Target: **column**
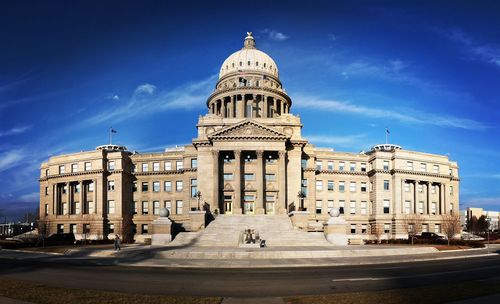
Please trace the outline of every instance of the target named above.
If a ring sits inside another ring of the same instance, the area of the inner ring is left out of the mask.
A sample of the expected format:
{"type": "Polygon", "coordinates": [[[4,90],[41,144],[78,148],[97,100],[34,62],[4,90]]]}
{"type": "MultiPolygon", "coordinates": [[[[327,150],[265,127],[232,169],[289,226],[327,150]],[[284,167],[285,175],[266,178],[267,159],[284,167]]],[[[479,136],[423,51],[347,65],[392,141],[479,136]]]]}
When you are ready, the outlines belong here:
{"type": "Polygon", "coordinates": [[[255,94],[252,94],[252,113],[251,117],[254,118],[256,118],[258,113],[259,106],[258,101],[255,94]]]}
{"type": "Polygon", "coordinates": [[[267,97],[264,95],[262,95],[262,101],[263,105],[262,103],[263,111],[263,117],[266,118],[268,117],[268,110],[267,97]]]}
{"type": "Polygon", "coordinates": [[[405,190],[404,185],[405,187],[405,179],[401,179],[401,194],[400,207],[401,211],[400,213],[404,214],[405,212],[405,205],[404,207],[405,201],[404,196],[405,190]]]}
{"type": "Polygon", "coordinates": [[[210,105],[210,114],[214,114],[214,104],[213,101],[210,105]]]}
{"type": "Polygon", "coordinates": [[[94,208],[92,209],[94,209],[94,213],[97,213],[97,179],[93,179],[92,181],[94,186],[93,199],[94,208]]]}
{"type": "Polygon", "coordinates": [[[236,150],[234,151],[235,159],[234,184],[234,189],[233,210],[233,214],[241,214],[242,212],[241,201],[241,152],[240,150],[236,150]]]}
{"type": "Polygon", "coordinates": [[[219,208],[220,208],[219,199],[219,151],[212,151],[213,161],[213,198],[212,209],[219,208]]]}
{"type": "Polygon", "coordinates": [[[429,213],[430,215],[430,196],[432,184],[431,182],[427,182],[427,200],[426,202],[425,209],[424,213],[428,215],[429,213]]]}
{"type": "Polygon", "coordinates": [[[257,188],[256,211],[257,214],[264,214],[265,212],[265,208],[264,185],[265,178],[264,173],[264,167],[263,156],[264,152],[262,150],[258,150],[257,152],[256,150],[257,158],[257,170],[256,174],[257,188]]]}
{"type": "Polygon", "coordinates": [[[245,117],[245,95],[241,95],[241,100],[239,101],[237,101],[237,115],[240,119],[241,118],[245,117]]]}
{"type": "Polygon", "coordinates": [[[230,98],[230,113],[229,117],[233,118],[234,116],[235,107],[234,100],[234,95],[231,95],[230,98]]]}
{"type": "Polygon", "coordinates": [[[271,116],[276,117],[277,115],[277,99],[273,97],[273,115],[271,116]]]}
{"type": "Polygon", "coordinates": [[[413,209],[413,213],[416,213],[417,209],[417,194],[419,181],[415,180],[414,183],[414,196],[413,209]]]}
{"type": "Polygon", "coordinates": [[[278,162],[279,168],[279,196],[277,209],[278,213],[284,212],[282,210],[286,210],[286,173],[285,168],[286,164],[285,159],[286,155],[286,151],[279,151],[279,164],[278,162]]]}
{"type": "Polygon", "coordinates": [[[79,182],[80,190],[80,195],[79,199],[80,207],[80,215],[82,214],[84,203],[83,205],[84,199],[84,192],[83,181],[81,181],[79,182]]]}
{"type": "Polygon", "coordinates": [[[52,209],[52,213],[53,215],[57,215],[58,213],[58,198],[57,183],[52,185],[52,205],[53,203],[52,209]]]}
{"type": "Polygon", "coordinates": [[[442,189],[441,194],[442,192],[441,209],[441,214],[446,214],[446,185],[444,184],[440,184],[442,185],[442,189]]]}
{"type": "MultiPolygon", "coordinates": [[[[70,214],[71,200],[71,191],[70,182],[67,182],[66,185],[67,190],[66,195],[67,193],[66,204],[67,208],[66,210],[68,215],[70,214]]],[[[64,212],[64,206],[63,208],[63,214],[64,212]]]]}

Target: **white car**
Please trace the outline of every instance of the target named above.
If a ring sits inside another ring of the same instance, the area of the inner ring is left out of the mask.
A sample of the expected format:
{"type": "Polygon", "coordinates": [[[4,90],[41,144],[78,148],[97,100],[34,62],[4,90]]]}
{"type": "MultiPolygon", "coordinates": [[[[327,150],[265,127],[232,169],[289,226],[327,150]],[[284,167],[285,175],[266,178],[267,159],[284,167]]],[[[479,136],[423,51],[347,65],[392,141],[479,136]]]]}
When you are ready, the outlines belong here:
{"type": "Polygon", "coordinates": [[[461,236],[462,241],[463,240],[467,240],[480,241],[485,240],[484,238],[477,235],[471,234],[467,232],[463,232],[461,236]]]}

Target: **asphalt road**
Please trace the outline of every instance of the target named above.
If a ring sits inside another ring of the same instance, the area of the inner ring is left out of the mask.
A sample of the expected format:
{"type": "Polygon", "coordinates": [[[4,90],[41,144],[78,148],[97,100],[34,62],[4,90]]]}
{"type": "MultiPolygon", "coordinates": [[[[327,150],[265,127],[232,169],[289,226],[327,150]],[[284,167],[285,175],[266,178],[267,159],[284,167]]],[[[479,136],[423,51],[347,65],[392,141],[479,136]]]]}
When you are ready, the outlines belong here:
{"type": "Polygon", "coordinates": [[[111,266],[99,266],[88,264],[74,264],[53,263],[30,260],[14,260],[0,258],[0,277],[27,280],[52,286],[107,290],[124,292],[181,295],[237,297],[263,297],[320,294],[329,294],[339,292],[393,289],[477,280],[494,280],[500,282],[500,256],[487,256],[477,258],[459,259],[393,264],[344,266],[315,268],[260,269],[176,269],[111,266]]]}

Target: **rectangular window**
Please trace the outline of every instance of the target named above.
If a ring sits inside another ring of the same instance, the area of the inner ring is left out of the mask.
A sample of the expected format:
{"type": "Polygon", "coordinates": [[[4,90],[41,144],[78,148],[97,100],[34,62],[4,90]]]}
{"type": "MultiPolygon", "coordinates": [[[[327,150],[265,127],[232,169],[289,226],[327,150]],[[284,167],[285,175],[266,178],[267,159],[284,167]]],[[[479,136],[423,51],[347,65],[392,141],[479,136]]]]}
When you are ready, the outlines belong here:
{"type": "Polygon", "coordinates": [[[322,170],[322,161],[318,160],[317,162],[316,160],[316,170],[322,170]]]}
{"type": "Polygon", "coordinates": [[[334,200],[328,200],[327,205],[328,211],[332,209],[333,207],[334,209],[334,200]]]}
{"type": "Polygon", "coordinates": [[[344,214],[345,205],[345,201],[343,200],[339,200],[339,212],[340,214],[344,214]]]}
{"type": "Polygon", "coordinates": [[[142,224],[141,227],[141,234],[148,234],[148,224],[142,224]]]}
{"type": "Polygon", "coordinates": [[[301,168],[303,169],[307,168],[307,159],[301,159],[301,168]]]}
{"type": "Polygon", "coordinates": [[[367,192],[367,183],[365,182],[361,182],[361,192],[367,192]]]}
{"type": "Polygon", "coordinates": [[[317,180],[316,183],[316,190],[318,191],[322,191],[323,189],[323,181],[319,180],[317,180]]]}
{"type": "Polygon", "coordinates": [[[410,184],[405,182],[404,185],[404,191],[406,192],[410,192],[410,184]]]}
{"type": "Polygon", "coordinates": [[[423,185],[422,184],[418,184],[417,188],[418,186],[418,192],[423,192],[423,185]]]}
{"type": "Polygon", "coordinates": [[[387,170],[385,171],[389,170],[389,161],[383,161],[383,170],[387,170]]]}
{"type": "Polygon", "coordinates": [[[384,180],[384,190],[389,190],[389,180],[384,180]]]}
{"type": "Polygon", "coordinates": [[[149,168],[149,164],[147,163],[142,163],[142,172],[148,172],[149,168]]]}
{"type": "Polygon", "coordinates": [[[231,173],[224,173],[223,178],[225,181],[229,181],[233,180],[233,174],[231,173]]]}
{"type": "Polygon", "coordinates": [[[142,192],[146,192],[150,189],[149,188],[148,182],[142,182],[141,190],[142,192]]]}
{"type": "Polygon", "coordinates": [[[197,168],[197,158],[192,158],[191,161],[191,168],[197,168]]]}
{"type": "Polygon", "coordinates": [[[404,213],[406,214],[410,214],[411,212],[411,201],[407,200],[404,203],[404,213]]]}
{"type": "Polygon", "coordinates": [[[449,192],[451,196],[452,194],[453,196],[454,192],[453,190],[454,190],[453,187],[454,186],[449,186],[449,192]]]}
{"type": "Polygon", "coordinates": [[[435,227],[434,232],[437,233],[441,233],[441,225],[439,224],[435,224],[434,229],[435,227]]]}
{"type": "Polygon", "coordinates": [[[409,161],[407,163],[407,168],[405,169],[409,170],[413,170],[413,162],[409,161]]]}
{"type": "Polygon", "coordinates": [[[448,171],[449,175],[452,175],[453,173],[452,169],[450,167],[448,171]]]}
{"type": "Polygon", "coordinates": [[[429,232],[429,228],[428,224],[422,224],[422,232],[429,232]]]}
{"type": "Polygon", "coordinates": [[[115,201],[113,200],[108,200],[108,214],[114,214],[115,212],[115,201]]]}
{"type": "Polygon", "coordinates": [[[132,172],[135,172],[133,173],[137,172],[137,168],[135,164],[132,164],[131,167],[132,172]]]}
{"type": "Polygon", "coordinates": [[[420,171],[423,172],[427,172],[427,167],[426,163],[421,163],[420,166],[420,171]]]}
{"type": "Polygon", "coordinates": [[[425,213],[424,212],[424,203],[423,201],[419,201],[418,204],[418,212],[421,214],[425,213]]]}
{"type": "Polygon", "coordinates": [[[455,204],[451,203],[449,205],[449,213],[452,214],[453,214],[453,209],[454,211],[453,207],[454,209],[454,205],[455,204]]]}
{"type": "Polygon", "coordinates": [[[80,188],[80,184],[76,184],[74,190],[75,188],[75,193],[80,193],[81,189],[80,188]]]}
{"type": "Polygon", "coordinates": [[[356,225],[354,224],[350,224],[350,233],[352,234],[356,234],[356,225]]]}
{"type": "Polygon", "coordinates": [[[345,169],[345,162],[339,162],[339,171],[344,171],[345,169]]]}
{"type": "Polygon", "coordinates": [[[350,192],[356,192],[356,182],[352,182],[351,180],[350,185],[350,192]]]}
{"type": "Polygon", "coordinates": [[[366,215],[367,213],[367,201],[361,201],[361,213],[362,215],[366,215]]]}
{"type": "Polygon", "coordinates": [[[133,201],[132,204],[132,212],[133,214],[137,214],[138,210],[138,205],[136,201],[133,201]]]}
{"type": "Polygon", "coordinates": [[[383,202],[384,214],[389,214],[390,208],[390,201],[388,200],[384,200],[383,202]]]}
{"type": "Polygon", "coordinates": [[[113,234],[114,232],[114,225],[113,223],[109,223],[108,226],[108,232],[109,234],[113,234]]]}
{"type": "Polygon", "coordinates": [[[62,188],[62,193],[65,194],[67,193],[68,189],[67,188],[67,184],[64,184],[62,188]]]}
{"type": "Polygon", "coordinates": [[[85,162],[84,165],[84,169],[85,171],[89,171],[92,170],[92,163],[90,162],[85,162]]]}
{"type": "Polygon", "coordinates": [[[389,223],[385,223],[384,226],[384,232],[385,234],[389,234],[391,229],[391,224],[389,223]]]}
{"type": "Polygon", "coordinates": [[[172,214],[172,204],[170,200],[166,200],[165,202],[164,200],[164,206],[169,212],[169,214],[172,214]]]}
{"type": "Polygon", "coordinates": [[[81,203],[77,201],[74,202],[75,205],[74,214],[80,214],[81,212],[81,203]]]}
{"type": "Polygon", "coordinates": [[[176,203],[176,214],[182,214],[183,212],[183,201],[181,200],[177,200],[176,203]]]}
{"type": "Polygon", "coordinates": [[[244,175],[244,179],[245,181],[254,180],[255,178],[254,174],[252,173],[245,173],[244,175]]]}
{"type": "Polygon", "coordinates": [[[439,174],[439,165],[433,165],[433,173],[438,174],[439,174]]]}
{"type": "Polygon", "coordinates": [[[344,192],[345,190],[345,183],[344,181],[340,181],[339,184],[339,192],[344,192]]]}
{"type": "Polygon", "coordinates": [[[276,179],[276,175],[274,174],[266,174],[265,176],[265,180],[268,181],[275,181],[276,179]]]}
{"type": "Polygon", "coordinates": [[[316,200],[316,214],[321,214],[322,212],[322,200],[316,200]]]}
{"type": "Polygon", "coordinates": [[[158,201],[153,201],[153,213],[154,215],[158,215],[160,210],[160,202],[158,201]]]}
{"type": "Polygon", "coordinates": [[[60,234],[64,233],[64,224],[57,224],[57,233],[60,234]]]}
{"type": "Polygon", "coordinates": [[[436,214],[437,204],[436,202],[432,202],[431,207],[431,212],[434,216],[436,214]]]}
{"type": "Polygon", "coordinates": [[[89,234],[91,231],[91,225],[89,224],[83,224],[83,228],[82,230],[84,234],[89,234]]]}
{"type": "Polygon", "coordinates": [[[160,171],[160,162],[153,162],[153,171],[158,172],[156,171],[160,171]]]}
{"type": "Polygon", "coordinates": [[[361,172],[366,172],[367,171],[366,168],[366,163],[361,163],[361,172]]]}
{"type": "Polygon", "coordinates": [[[108,170],[110,171],[115,170],[115,161],[109,161],[108,164],[108,170]]]}
{"type": "Polygon", "coordinates": [[[436,187],[437,186],[433,185],[431,187],[431,193],[434,194],[436,193],[436,187]]]}
{"type": "Polygon", "coordinates": [[[76,224],[71,224],[69,225],[70,229],[70,233],[76,234],[77,233],[77,229],[76,224]]]}
{"type": "Polygon", "coordinates": [[[166,161],[164,165],[165,169],[165,171],[173,170],[172,169],[172,163],[170,161],[166,161]]]}
{"type": "Polygon", "coordinates": [[[333,191],[334,189],[334,181],[332,180],[328,180],[328,191],[333,191]]]}
{"type": "Polygon", "coordinates": [[[160,192],[160,182],[158,181],[154,181],[153,184],[153,192],[160,192]]]}
{"type": "Polygon", "coordinates": [[[59,174],[64,174],[65,172],[65,166],[64,165],[60,165],[59,168],[59,174]]]}
{"type": "Polygon", "coordinates": [[[355,171],[356,167],[356,163],[351,162],[350,165],[350,171],[353,172],[355,171]]]}
{"type": "Polygon", "coordinates": [[[176,191],[179,192],[183,190],[183,181],[176,181],[176,191]]]}
{"type": "Polygon", "coordinates": [[[165,181],[164,184],[164,191],[167,192],[171,192],[172,190],[172,185],[171,181],[165,181]]]}
{"type": "Polygon", "coordinates": [[[356,214],[356,202],[355,200],[351,200],[350,203],[350,214],[356,214]]]}
{"type": "Polygon", "coordinates": [[[362,224],[361,227],[361,232],[362,234],[366,234],[367,232],[367,224],[362,224]]]}
{"type": "Polygon", "coordinates": [[[78,172],[78,164],[72,164],[72,170],[73,174],[74,172],[78,172]]]}
{"type": "Polygon", "coordinates": [[[198,190],[197,189],[197,179],[191,179],[191,197],[196,197],[197,195],[198,190]]]}
{"type": "Polygon", "coordinates": [[[334,162],[332,161],[328,161],[327,166],[328,166],[328,170],[334,170],[334,162]]]}
{"type": "Polygon", "coordinates": [[[133,181],[132,188],[133,188],[133,192],[137,192],[137,181],[133,181]]]}
{"type": "Polygon", "coordinates": [[[47,204],[45,204],[44,213],[46,215],[50,214],[49,213],[49,205],[47,204]]]}
{"type": "Polygon", "coordinates": [[[148,201],[143,201],[142,204],[142,213],[143,215],[147,215],[149,211],[149,205],[148,201]]]}
{"type": "Polygon", "coordinates": [[[177,162],[176,160],[176,170],[180,170],[183,169],[183,162],[182,160],[178,160],[177,162]]]}
{"type": "Polygon", "coordinates": [[[108,180],[108,191],[114,191],[115,189],[115,184],[114,180],[110,180],[109,182],[108,180]]]}

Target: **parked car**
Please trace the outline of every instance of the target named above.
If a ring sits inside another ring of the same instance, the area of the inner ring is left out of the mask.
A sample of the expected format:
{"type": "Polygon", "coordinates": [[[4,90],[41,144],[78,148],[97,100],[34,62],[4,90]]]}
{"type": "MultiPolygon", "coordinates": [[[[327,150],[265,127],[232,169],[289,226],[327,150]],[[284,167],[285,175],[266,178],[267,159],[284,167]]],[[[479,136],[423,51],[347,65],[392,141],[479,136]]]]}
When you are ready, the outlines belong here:
{"type": "Polygon", "coordinates": [[[485,240],[485,238],[467,232],[463,232],[461,236],[461,239],[464,240],[481,241],[485,240]]]}
{"type": "Polygon", "coordinates": [[[446,238],[436,233],[432,232],[422,232],[421,235],[415,235],[415,239],[422,240],[434,241],[438,241],[445,240],[446,238]]]}
{"type": "Polygon", "coordinates": [[[45,245],[50,245],[48,246],[55,245],[71,245],[75,243],[75,237],[73,233],[60,233],[58,234],[54,234],[45,239],[45,245]]]}

